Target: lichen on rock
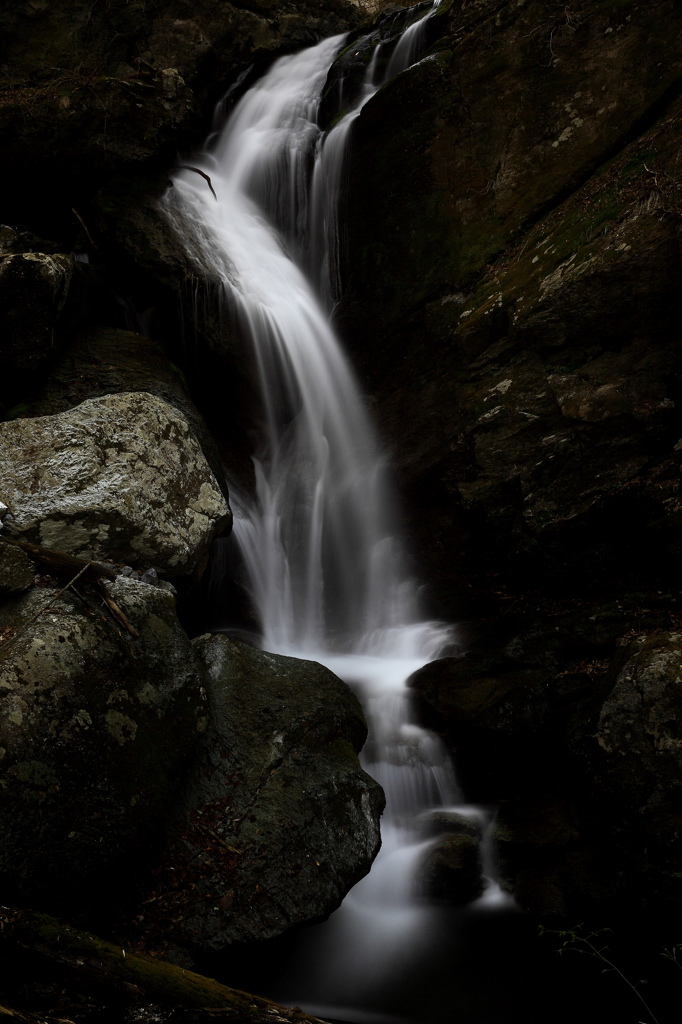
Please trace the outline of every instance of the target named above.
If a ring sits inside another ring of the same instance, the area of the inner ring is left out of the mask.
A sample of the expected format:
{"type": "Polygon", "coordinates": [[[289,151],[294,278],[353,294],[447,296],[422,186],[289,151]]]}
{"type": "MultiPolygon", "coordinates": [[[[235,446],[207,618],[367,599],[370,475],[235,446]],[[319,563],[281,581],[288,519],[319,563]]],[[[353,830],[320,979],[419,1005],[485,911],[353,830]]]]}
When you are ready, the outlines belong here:
{"type": "Polygon", "coordinates": [[[229,508],[186,420],[174,408],[152,395],[133,392],[87,400],[74,409],[55,415],[0,424],[0,468],[3,496],[14,507],[13,534],[53,549],[88,559],[109,558],[134,565],[153,566],[170,575],[189,575],[202,567],[212,539],[230,524],[229,508]]]}
{"type": "Polygon", "coordinates": [[[67,590],[60,597],[50,588],[35,588],[0,605],[0,625],[13,627],[13,641],[0,647],[0,810],[0,882],[5,900],[18,899],[71,913],[116,899],[152,854],[171,806],[185,761],[205,724],[206,709],[199,660],[177,620],[173,596],[155,587],[121,577],[107,585],[112,597],[134,626],[139,636],[123,635],[112,621],[67,590]]]}

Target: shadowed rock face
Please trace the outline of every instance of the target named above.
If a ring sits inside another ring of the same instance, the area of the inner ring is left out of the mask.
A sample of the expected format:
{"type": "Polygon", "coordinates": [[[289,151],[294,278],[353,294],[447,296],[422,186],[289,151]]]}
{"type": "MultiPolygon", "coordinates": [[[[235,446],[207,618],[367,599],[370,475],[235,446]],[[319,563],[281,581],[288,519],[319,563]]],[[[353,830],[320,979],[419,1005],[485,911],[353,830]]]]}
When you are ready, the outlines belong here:
{"type": "Polygon", "coordinates": [[[380,787],[360,768],[356,753],[365,741],[366,727],[359,703],[346,685],[319,664],[262,652],[222,636],[205,636],[194,642],[207,673],[211,725],[205,735],[181,803],[181,813],[173,827],[164,867],[154,880],[154,900],[145,910],[142,932],[153,948],[170,942],[196,954],[220,950],[229,945],[274,937],[293,925],[323,918],[338,906],[348,889],[368,871],[380,844],[378,819],[385,801],[380,787]]]}
{"type": "Polygon", "coordinates": [[[54,223],[77,225],[71,206],[91,224],[92,208],[88,202],[99,192],[98,205],[110,215],[127,186],[126,176],[150,179],[164,175],[178,153],[200,144],[210,128],[211,109],[239,70],[280,53],[298,49],[348,28],[359,16],[357,8],[343,0],[329,0],[322,6],[314,0],[258,0],[245,6],[213,0],[163,0],[153,5],[116,0],[104,6],[76,6],[68,0],[41,6],[23,0],[0,14],[4,74],[0,94],[0,129],[7,142],[0,179],[6,197],[5,223],[19,223],[34,219],[37,210],[54,223]]]}
{"type": "MultiPolygon", "coordinates": [[[[621,673],[632,636],[672,631],[671,645],[679,628],[681,407],[680,256],[682,122],[679,6],[667,0],[658,3],[446,2],[429,24],[427,58],[380,89],[355,121],[345,197],[344,295],[337,312],[339,327],[360,364],[405,495],[405,514],[436,612],[461,622],[462,656],[429,665],[413,679],[431,722],[451,738],[465,791],[473,800],[501,801],[499,834],[502,875],[524,904],[541,913],[617,912],[624,895],[665,915],[681,893],[653,879],[678,877],[678,855],[662,834],[680,829],[672,808],[678,791],[662,749],[653,756],[645,722],[669,722],[662,654],[651,655],[640,706],[626,719],[621,673]],[[616,793],[657,792],[659,812],[630,813],[616,793]],[[629,730],[637,754],[625,755],[621,740],[629,730]],[[621,737],[610,755],[603,746],[609,736],[621,737]]],[[[337,75],[361,75],[372,46],[339,57],[337,75]]]]}
{"type": "Polygon", "coordinates": [[[556,3],[445,4],[432,22],[441,34],[428,58],[388,84],[365,106],[356,124],[346,195],[347,243],[339,324],[376,394],[376,410],[406,492],[409,519],[439,606],[457,617],[470,615],[462,574],[475,586],[492,572],[517,589],[528,583],[603,587],[611,578],[667,569],[680,556],[676,538],[679,418],[679,189],[675,173],[680,149],[680,12],[673,3],[620,5],[585,1],[578,10],[556,3]]]}
{"type": "Polygon", "coordinates": [[[160,829],[169,812],[187,756],[208,719],[197,656],[177,620],[173,596],[155,587],[119,577],[108,589],[139,633],[137,638],[121,634],[111,619],[93,613],[70,591],[57,598],[51,588],[34,588],[0,606],[0,622],[14,638],[0,656],[0,734],[2,787],[0,791],[0,875],[4,901],[16,899],[69,914],[114,902],[143,866],[159,840],[160,829]]]}

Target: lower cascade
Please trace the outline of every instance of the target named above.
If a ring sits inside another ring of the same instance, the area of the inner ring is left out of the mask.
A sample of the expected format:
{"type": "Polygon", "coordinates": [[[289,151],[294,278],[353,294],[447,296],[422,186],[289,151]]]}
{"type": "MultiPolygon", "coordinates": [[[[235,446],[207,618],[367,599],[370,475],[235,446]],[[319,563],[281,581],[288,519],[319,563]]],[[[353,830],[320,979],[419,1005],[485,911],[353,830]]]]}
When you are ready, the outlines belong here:
{"type": "MultiPolygon", "coordinates": [[[[353,687],[363,704],[371,732],[362,764],[384,789],[388,800],[382,827],[383,847],[370,874],[356,886],[327,924],[318,928],[302,969],[290,976],[291,991],[272,993],[315,1012],[352,1019],[370,989],[416,954],[431,932],[432,905],[420,895],[415,873],[434,841],[424,823],[429,811],[455,811],[481,832],[489,821],[481,809],[463,807],[447,754],[439,739],[412,721],[407,678],[454,642],[452,628],[423,619],[395,522],[395,501],[384,456],[354,378],[325,312],[338,292],[337,202],[350,124],[380,85],[376,71],[378,43],[355,106],[325,135],[317,125],[317,112],[329,69],[345,39],[339,35],[293,56],[282,57],[237,103],[224,129],[193,167],[177,171],[164,210],[200,270],[221,281],[221,298],[231,322],[251,345],[260,392],[259,433],[255,449],[255,495],[234,492],[235,531],[247,568],[251,595],[261,623],[263,649],[322,662],[353,687]]],[[[414,62],[421,23],[436,9],[420,9],[394,45],[385,74],[393,76],[414,62]]],[[[486,880],[479,904],[504,899],[494,882],[486,880]]]]}

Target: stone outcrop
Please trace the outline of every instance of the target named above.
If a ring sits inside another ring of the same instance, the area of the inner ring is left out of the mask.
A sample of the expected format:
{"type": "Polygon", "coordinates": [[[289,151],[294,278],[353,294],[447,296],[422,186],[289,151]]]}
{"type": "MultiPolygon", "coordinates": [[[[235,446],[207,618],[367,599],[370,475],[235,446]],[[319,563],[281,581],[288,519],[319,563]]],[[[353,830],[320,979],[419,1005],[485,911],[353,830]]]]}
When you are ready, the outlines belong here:
{"type": "Polygon", "coordinates": [[[142,564],[172,575],[191,575],[203,566],[212,539],[230,524],[229,508],[186,420],[170,405],[147,393],[132,393],[87,400],[74,409],[49,417],[19,419],[0,425],[0,471],[3,498],[13,507],[12,532],[47,547],[88,559],[108,558],[135,566],[142,564]]]}
{"type": "Polygon", "coordinates": [[[188,755],[207,722],[208,712],[197,655],[177,620],[173,596],[153,586],[121,577],[105,586],[137,631],[137,638],[121,632],[114,621],[100,612],[100,602],[87,599],[87,590],[58,594],[49,587],[37,587],[0,605],[3,644],[0,651],[0,734],[2,787],[0,791],[0,877],[4,900],[18,899],[36,906],[57,908],[66,913],[115,903],[158,846],[160,831],[172,805],[188,755]]]}
{"type": "MultiPolygon", "coordinates": [[[[542,915],[618,914],[624,898],[660,911],[679,906],[680,754],[676,722],[680,712],[680,634],[657,631],[628,640],[610,660],[584,661],[562,671],[560,659],[551,664],[551,645],[548,641],[542,663],[521,672],[509,669],[513,644],[507,645],[507,665],[501,654],[436,661],[413,676],[413,683],[450,732],[462,781],[474,798],[501,802],[495,830],[501,878],[524,907],[542,915]]],[[[579,650],[579,642],[573,638],[573,651],[579,650]]]]}
{"type": "Polygon", "coordinates": [[[344,683],[320,665],[263,652],[219,635],[202,637],[194,643],[206,669],[211,716],[181,806],[180,818],[172,828],[164,868],[154,876],[154,899],[145,907],[140,926],[146,942],[157,948],[171,943],[193,954],[224,949],[227,945],[268,939],[296,925],[325,917],[338,906],[348,889],[367,872],[380,845],[379,816],[384,804],[381,788],[360,768],[356,753],[365,741],[366,727],[358,701],[344,683]]]}
{"type": "Polygon", "coordinates": [[[4,70],[0,116],[0,130],[7,143],[0,180],[6,199],[5,221],[12,223],[28,222],[38,211],[63,228],[81,231],[74,208],[92,230],[93,199],[104,216],[116,215],[126,191],[125,175],[133,175],[158,190],[178,152],[200,144],[209,128],[211,108],[239,71],[281,52],[295,50],[342,31],[360,17],[356,8],[342,0],[327,0],[323,6],[314,0],[261,0],[247,5],[208,0],[163,0],[152,8],[117,0],[103,8],[74,8],[70,2],[56,2],[44,8],[24,0],[0,15],[4,70]],[[46,180],[45,152],[49,153],[49,189],[46,180]]]}
{"type": "Polygon", "coordinates": [[[345,210],[348,234],[339,322],[376,395],[376,410],[406,491],[410,520],[438,607],[458,618],[471,616],[477,589],[525,588],[528,577],[543,586],[599,586],[619,575],[664,572],[678,557],[676,519],[679,351],[679,193],[675,169],[680,147],[680,11],[672,2],[616,7],[588,2],[568,11],[563,3],[444,3],[431,24],[431,56],[384,86],[356,119],[345,210]]]}

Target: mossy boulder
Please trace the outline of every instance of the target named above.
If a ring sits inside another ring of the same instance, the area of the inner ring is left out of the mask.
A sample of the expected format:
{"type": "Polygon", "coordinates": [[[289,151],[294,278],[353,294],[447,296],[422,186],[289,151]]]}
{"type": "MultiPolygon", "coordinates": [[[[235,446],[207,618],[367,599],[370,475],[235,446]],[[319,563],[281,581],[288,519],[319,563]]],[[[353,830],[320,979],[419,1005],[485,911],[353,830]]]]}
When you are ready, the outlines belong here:
{"type": "Polygon", "coordinates": [[[187,576],[202,570],[212,539],[231,525],[230,510],[185,418],[166,402],[142,391],[89,399],[73,409],[51,416],[0,423],[2,496],[13,507],[12,533],[54,549],[88,559],[109,558],[132,565],[153,566],[164,573],[187,576]]]}
{"type": "Polygon", "coordinates": [[[178,624],[173,596],[158,588],[121,577],[107,585],[110,595],[137,631],[137,637],[123,633],[83,591],[58,594],[52,588],[35,588],[0,605],[0,625],[12,627],[13,638],[0,649],[1,754],[0,765],[0,887],[5,901],[14,899],[69,913],[113,904],[149,859],[172,804],[188,756],[207,721],[207,706],[201,686],[201,665],[188,639],[178,624]]]}
{"type": "Polygon", "coordinates": [[[139,925],[148,945],[170,944],[192,953],[222,950],[231,944],[262,940],[279,934],[295,925],[323,918],[338,906],[349,888],[367,872],[380,845],[379,818],[384,801],[380,787],[358,766],[357,753],[367,733],[359,703],[346,685],[319,664],[267,653],[219,635],[194,641],[207,673],[211,719],[181,803],[181,814],[173,827],[163,869],[154,878],[154,899],[144,906],[139,925]]]}
{"type": "Polygon", "coordinates": [[[179,367],[170,361],[157,340],[135,332],[112,327],[90,326],[80,330],[68,341],[63,352],[50,369],[49,378],[38,388],[34,388],[24,416],[54,415],[71,409],[88,399],[117,394],[139,392],[151,394],[172,406],[185,418],[208,463],[225,498],[229,496],[224,480],[225,470],[215,441],[203,417],[192,400],[183,374],[179,367]]]}

